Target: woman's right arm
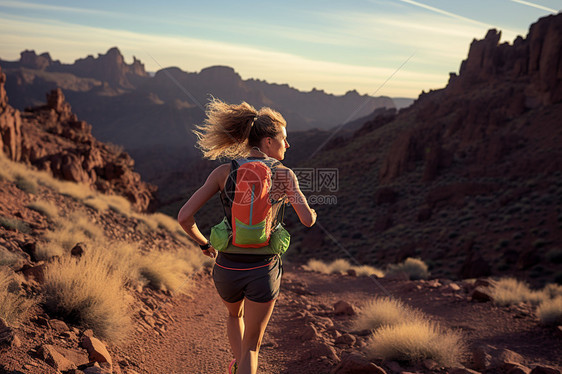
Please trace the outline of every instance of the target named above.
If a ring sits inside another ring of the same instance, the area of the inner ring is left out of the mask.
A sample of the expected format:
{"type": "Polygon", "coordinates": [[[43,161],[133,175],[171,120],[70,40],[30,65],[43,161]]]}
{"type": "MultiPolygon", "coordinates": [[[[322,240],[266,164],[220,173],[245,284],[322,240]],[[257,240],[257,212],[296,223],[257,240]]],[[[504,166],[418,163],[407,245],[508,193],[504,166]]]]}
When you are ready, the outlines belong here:
{"type": "Polygon", "coordinates": [[[303,225],[310,227],[314,225],[316,221],[317,215],[314,209],[310,208],[307,202],[306,198],[300,189],[298,179],[292,170],[286,169],[289,175],[288,181],[289,181],[286,192],[288,197],[289,201],[293,207],[303,225]]]}

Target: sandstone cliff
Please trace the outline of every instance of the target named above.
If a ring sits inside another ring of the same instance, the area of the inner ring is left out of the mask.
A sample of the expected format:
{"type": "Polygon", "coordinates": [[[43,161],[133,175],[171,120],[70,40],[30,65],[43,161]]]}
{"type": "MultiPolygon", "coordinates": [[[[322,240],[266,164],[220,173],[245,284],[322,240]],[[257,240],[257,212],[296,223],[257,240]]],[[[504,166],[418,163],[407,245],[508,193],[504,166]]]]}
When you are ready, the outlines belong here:
{"type": "MultiPolygon", "coordinates": [[[[469,161],[471,171],[477,174],[486,173],[486,169],[507,156],[525,142],[536,140],[537,133],[548,133],[557,134],[557,124],[552,121],[537,122],[537,117],[528,118],[526,124],[516,120],[528,112],[552,106],[562,101],[562,14],[544,17],[532,25],[526,39],[519,37],[511,44],[498,44],[502,33],[491,29],[483,40],[473,40],[467,58],[461,63],[459,75],[452,73],[448,85],[443,89],[422,94],[408,110],[415,115],[415,125],[402,132],[392,145],[384,160],[379,176],[383,183],[390,182],[407,171],[413,170],[417,162],[425,162],[427,171],[424,177],[426,181],[433,179],[441,168],[451,163],[451,158],[469,161]]],[[[561,169],[560,161],[546,159],[535,152],[524,166],[527,170],[551,171],[561,169]]],[[[555,105],[552,110],[559,111],[555,105]]]]}
{"type": "Polygon", "coordinates": [[[47,170],[57,178],[86,184],[99,191],[110,194],[124,195],[138,211],[146,211],[154,200],[155,187],[142,181],[139,174],[133,171],[134,161],[130,156],[117,147],[100,142],[92,136],[90,125],[73,114],[70,106],[60,89],[54,90],[47,94],[47,101],[46,105],[29,109],[21,113],[9,105],[7,96],[4,88],[5,76],[0,69],[0,119],[1,147],[4,153],[12,160],[31,164],[42,170],[47,170]]]}

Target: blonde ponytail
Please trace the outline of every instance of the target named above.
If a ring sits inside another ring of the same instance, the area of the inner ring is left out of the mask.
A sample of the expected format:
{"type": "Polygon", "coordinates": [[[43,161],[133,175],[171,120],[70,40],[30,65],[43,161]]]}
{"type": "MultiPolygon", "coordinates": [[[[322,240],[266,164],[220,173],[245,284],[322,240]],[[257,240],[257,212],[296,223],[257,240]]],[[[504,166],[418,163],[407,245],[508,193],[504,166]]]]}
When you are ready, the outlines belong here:
{"type": "Polygon", "coordinates": [[[252,106],[245,102],[238,105],[228,104],[213,98],[207,107],[205,120],[202,125],[196,126],[197,130],[194,132],[198,138],[197,145],[202,151],[205,158],[213,160],[220,158],[232,158],[245,157],[249,153],[250,147],[259,145],[259,141],[265,137],[275,137],[280,131],[279,126],[286,126],[286,122],[279,113],[269,108],[261,108],[259,112],[252,106]]]}

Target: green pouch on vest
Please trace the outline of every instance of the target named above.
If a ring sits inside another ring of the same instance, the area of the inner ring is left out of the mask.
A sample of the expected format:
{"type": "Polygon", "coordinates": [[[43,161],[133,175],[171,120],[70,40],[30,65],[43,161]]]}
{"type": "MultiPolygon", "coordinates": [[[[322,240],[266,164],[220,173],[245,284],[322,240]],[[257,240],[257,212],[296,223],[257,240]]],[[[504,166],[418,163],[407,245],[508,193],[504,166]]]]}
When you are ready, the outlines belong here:
{"type": "Polygon", "coordinates": [[[274,230],[271,234],[269,244],[274,253],[279,254],[284,254],[287,250],[290,244],[290,235],[288,231],[284,228],[282,224],[279,224],[274,230]]]}
{"type": "Polygon", "coordinates": [[[213,247],[218,251],[224,251],[228,247],[230,240],[232,236],[232,231],[228,222],[226,216],[220,223],[212,227],[209,241],[213,247]]]}

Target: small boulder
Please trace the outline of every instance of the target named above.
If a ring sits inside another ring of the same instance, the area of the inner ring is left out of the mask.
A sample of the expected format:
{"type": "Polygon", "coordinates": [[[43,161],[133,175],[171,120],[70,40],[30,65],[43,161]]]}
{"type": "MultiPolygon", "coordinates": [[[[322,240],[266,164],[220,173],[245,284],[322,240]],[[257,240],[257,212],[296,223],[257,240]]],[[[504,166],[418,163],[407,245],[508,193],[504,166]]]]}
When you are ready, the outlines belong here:
{"type": "Polygon", "coordinates": [[[85,243],[79,242],[71,249],[71,256],[79,258],[84,254],[86,247],[85,243]]]}
{"type": "Polygon", "coordinates": [[[311,323],[307,323],[302,330],[300,337],[303,341],[307,341],[319,339],[321,338],[321,336],[318,332],[316,328],[311,323]]]}
{"type": "Polygon", "coordinates": [[[504,373],[509,374],[529,374],[532,370],[520,364],[516,363],[514,363],[506,362],[501,365],[500,368],[504,373]]]}
{"type": "Polygon", "coordinates": [[[335,362],[339,362],[339,359],[335,350],[332,346],[324,342],[317,341],[319,342],[311,342],[309,346],[308,355],[309,359],[315,358],[314,359],[321,357],[325,357],[329,360],[335,362]]]}
{"type": "Polygon", "coordinates": [[[480,374],[480,372],[463,367],[457,367],[449,369],[448,373],[451,374],[480,374]]]}
{"type": "Polygon", "coordinates": [[[40,347],[38,352],[41,358],[48,364],[57,370],[62,371],[66,371],[71,370],[77,368],[75,364],[71,361],[66,358],[60,353],[56,349],[53,345],[44,345],[40,347]]]}
{"type": "Polygon", "coordinates": [[[16,346],[21,345],[21,342],[15,333],[15,331],[9,326],[8,325],[4,319],[0,318],[0,345],[16,346]]]}
{"type": "Polygon", "coordinates": [[[492,301],[492,297],[490,294],[490,292],[481,288],[477,288],[472,292],[471,299],[472,301],[485,302],[492,301]]]}
{"type": "Polygon", "coordinates": [[[534,367],[530,373],[531,374],[561,374],[561,371],[555,368],[549,366],[545,366],[541,365],[542,366],[536,366],[535,369],[534,367]]]}
{"type": "Polygon", "coordinates": [[[341,300],[334,304],[334,313],[337,315],[347,315],[351,316],[356,314],[356,312],[354,306],[345,301],[341,300]]]}
{"type": "Polygon", "coordinates": [[[426,359],[424,360],[423,361],[423,366],[428,370],[433,370],[439,368],[440,365],[435,361],[430,359],[426,359]]]}
{"type": "Polygon", "coordinates": [[[55,330],[56,333],[60,334],[64,332],[68,332],[70,330],[66,323],[63,321],[56,319],[51,319],[50,321],[49,319],[49,324],[52,329],[55,330]]]}
{"type": "Polygon", "coordinates": [[[355,269],[348,269],[347,271],[347,275],[348,275],[352,277],[356,277],[357,275],[357,273],[355,269]]]}
{"type": "Polygon", "coordinates": [[[344,355],[341,361],[331,372],[331,374],[386,374],[385,370],[371,362],[361,355],[357,353],[352,353],[344,355]]]}
{"type": "Polygon", "coordinates": [[[342,345],[353,346],[357,340],[356,337],[350,334],[345,333],[345,334],[342,335],[337,337],[335,340],[335,344],[338,345],[342,345]]]}
{"type": "Polygon", "coordinates": [[[82,339],[81,345],[88,351],[89,357],[90,360],[102,363],[105,362],[112,364],[112,360],[110,355],[104,343],[103,343],[95,337],[91,337],[84,335],[82,339]]]}

